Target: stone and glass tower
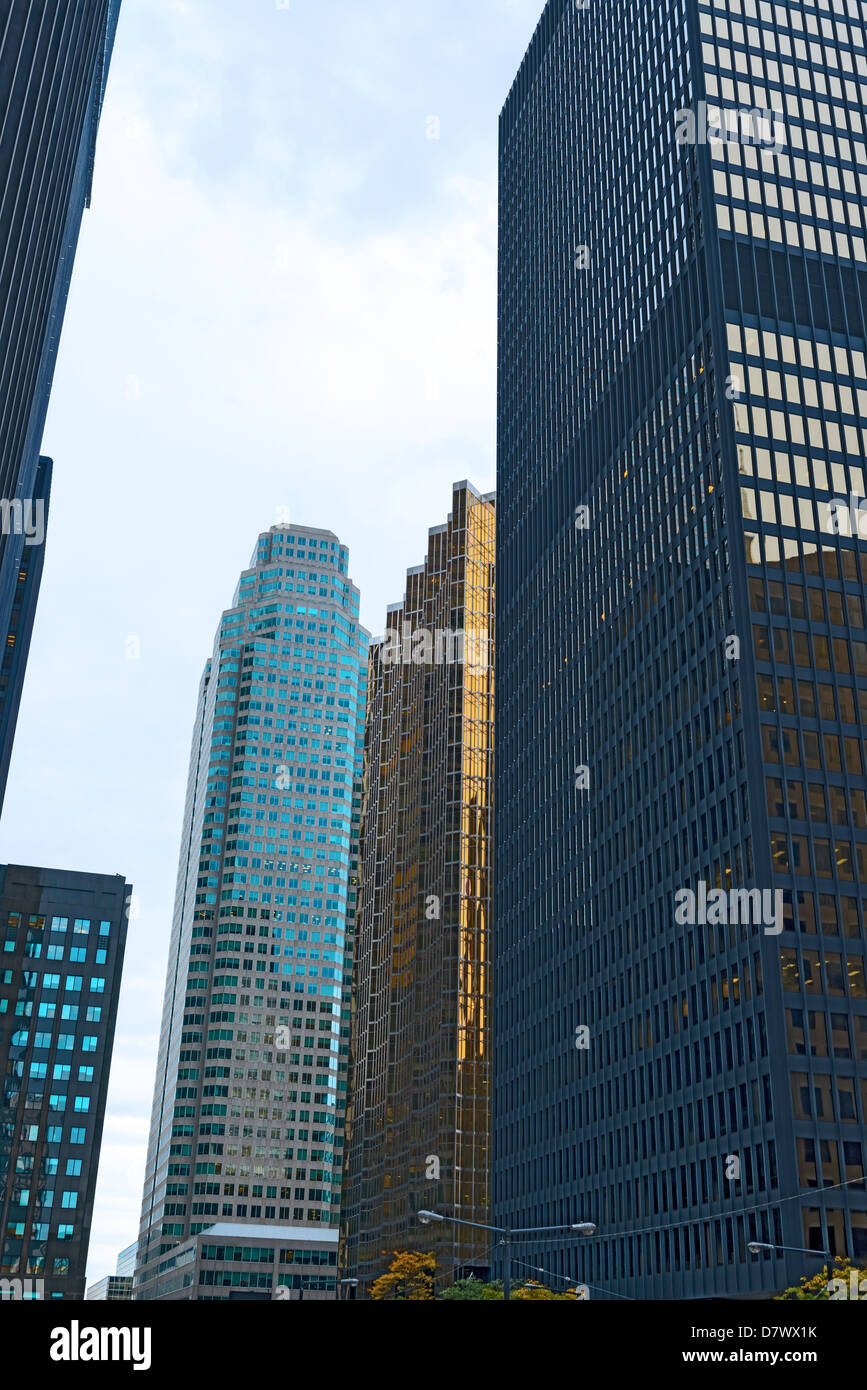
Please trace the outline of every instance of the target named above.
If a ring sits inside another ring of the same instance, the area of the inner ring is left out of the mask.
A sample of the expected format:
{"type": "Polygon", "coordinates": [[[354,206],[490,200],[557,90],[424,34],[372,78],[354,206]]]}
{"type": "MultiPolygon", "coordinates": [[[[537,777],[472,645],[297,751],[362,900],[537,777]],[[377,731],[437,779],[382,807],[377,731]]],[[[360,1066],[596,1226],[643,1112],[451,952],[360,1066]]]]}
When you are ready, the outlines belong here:
{"type": "Polygon", "coordinates": [[[455,485],[448,522],[431,529],[426,562],[407,573],[405,600],[389,609],[385,636],[370,647],[358,923],[353,1004],[351,1107],[341,1255],[344,1276],[359,1278],[361,1296],[388,1267],[394,1250],[433,1250],[441,1282],[490,1264],[487,1236],[450,1223],[422,1227],[415,1214],[426,1207],[482,1224],[489,1220],[491,867],[493,747],[494,561],[495,501],[464,482],[455,485]]]}
{"type": "Polygon", "coordinates": [[[368,636],[359,625],[359,593],[348,577],[348,551],[329,530],[278,526],[262,536],[221,625],[201,682],[194,731],[145,1182],[134,1298],[175,1296],[180,1285],[171,1251],[210,1227],[225,1222],[275,1231],[338,1226],[350,1023],[343,979],[351,976],[368,636]]]}

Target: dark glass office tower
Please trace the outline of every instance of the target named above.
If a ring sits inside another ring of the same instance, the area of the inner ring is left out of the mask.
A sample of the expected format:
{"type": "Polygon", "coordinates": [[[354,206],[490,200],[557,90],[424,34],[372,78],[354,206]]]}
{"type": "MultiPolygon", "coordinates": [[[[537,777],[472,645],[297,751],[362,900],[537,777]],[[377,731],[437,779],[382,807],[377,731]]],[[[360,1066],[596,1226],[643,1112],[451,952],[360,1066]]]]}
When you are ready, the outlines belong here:
{"type": "Polygon", "coordinates": [[[83,1300],[89,1239],[125,945],[130,888],[123,878],[12,865],[0,866],[0,1064],[3,1090],[0,1102],[0,1298],[83,1300]]]}
{"type": "MultiPolygon", "coordinates": [[[[51,481],[53,465],[51,459],[40,457],[33,492],[35,506],[29,517],[29,535],[24,531],[4,646],[0,658],[0,807],[2,803],[11,754],[43,569],[51,481]]],[[[22,528],[26,519],[22,508],[22,528]]]]}
{"type": "Polygon", "coordinates": [[[387,1270],[396,1249],[428,1250],[437,1257],[439,1288],[458,1273],[490,1266],[486,1233],[450,1223],[418,1224],[417,1211],[432,1208],[479,1224],[489,1221],[490,1033],[491,790],[493,773],[494,501],[463,482],[454,486],[448,523],[431,528],[426,563],[407,572],[405,599],[389,609],[385,636],[370,647],[352,1041],[352,1073],[343,1220],[342,1266],[347,1276],[360,1279],[363,1297],[374,1279],[387,1270]]]}
{"type": "Polygon", "coordinates": [[[368,634],[359,625],[359,592],[348,577],[349,551],[330,530],[279,526],[262,535],[220,626],[200,686],[190,766],[145,1180],[134,1298],[199,1297],[185,1290],[183,1267],[190,1255],[190,1239],[215,1226],[246,1224],[291,1249],[296,1229],[339,1226],[350,1023],[349,995],[355,915],[368,634]]]}
{"type": "MultiPolygon", "coordinates": [[[[18,602],[22,556],[32,575],[40,567],[26,555],[26,517],[39,509],[39,453],[83,210],[89,204],[96,135],[121,0],[7,0],[0,15],[0,401],[0,501],[4,507],[0,534],[0,645],[7,650],[13,609],[18,602]],[[9,511],[17,503],[17,518],[9,511]]],[[[19,642],[18,658],[8,676],[16,685],[0,702],[0,808],[3,800],[26,655],[19,642]]]]}
{"type": "Polygon", "coordinates": [[[811,1258],[750,1255],[749,1240],[867,1255],[867,1203],[863,1175],[867,1089],[865,730],[867,726],[866,550],[844,521],[865,489],[865,65],[865,6],[852,0],[792,4],[550,0],[502,113],[500,171],[497,752],[495,866],[495,1219],[518,1226],[597,1222],[597,1237],[536,1247],[526,1258],[623,1295],[646,1298],[757,1294],[796,1280],[811,1258]]]}

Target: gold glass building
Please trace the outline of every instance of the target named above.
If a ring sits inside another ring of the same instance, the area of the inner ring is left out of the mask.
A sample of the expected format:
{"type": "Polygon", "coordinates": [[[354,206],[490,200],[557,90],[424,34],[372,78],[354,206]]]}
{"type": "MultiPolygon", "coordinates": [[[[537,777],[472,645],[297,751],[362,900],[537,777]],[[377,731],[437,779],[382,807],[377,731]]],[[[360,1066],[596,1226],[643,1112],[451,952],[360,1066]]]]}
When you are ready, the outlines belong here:
{"type": "Polygon", "coordinates": [[[461,1269],[489,1264],[488,1237],[448,1221],[422,1227],[415,1213],[426,1208],[479,1223],[489,1215],[490,1019],[491,810],[494,700],[494,501],[465,482],[454,485],[452,511],[446,524],[431,529],[426,564],[408,571],[404,603],[389,608],[385,635],[370,650],[352,1028],[350,1103],[341,1254],[344,1277],[358,1278],[361,1298],[399,1250],[436,1251],[439,1287],[461,1269]]]}

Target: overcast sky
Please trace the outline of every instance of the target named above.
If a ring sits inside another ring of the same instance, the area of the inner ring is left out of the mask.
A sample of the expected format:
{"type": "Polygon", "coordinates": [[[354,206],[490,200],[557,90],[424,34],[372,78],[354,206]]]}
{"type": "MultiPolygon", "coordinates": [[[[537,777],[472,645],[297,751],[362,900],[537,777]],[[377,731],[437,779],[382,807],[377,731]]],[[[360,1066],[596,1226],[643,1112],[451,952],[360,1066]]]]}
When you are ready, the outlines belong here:
{"type": "Polygon", "coordinates": [[[381,632],[386,604],[402,599],[404,570],[425,558],[427,528],[446,520],[453,481],[468,478],[483,491],[495,486],[497,116],[545,3],[530,0],[124,0],[98,148],[93,207],[84,220],[44,446],[55,462],[45,569],[0,838],[0,861],[125,875],[134,885],[140,912],[130,927],[90,1250],[89,1283],[114,1269],[116,1252],[136,1239],[192,723],[200,675],[219,619],[260,534],[287,513],[297,523],[332,529],[350,548],[350,573],[362,592],[362,622],[381,632]]]}

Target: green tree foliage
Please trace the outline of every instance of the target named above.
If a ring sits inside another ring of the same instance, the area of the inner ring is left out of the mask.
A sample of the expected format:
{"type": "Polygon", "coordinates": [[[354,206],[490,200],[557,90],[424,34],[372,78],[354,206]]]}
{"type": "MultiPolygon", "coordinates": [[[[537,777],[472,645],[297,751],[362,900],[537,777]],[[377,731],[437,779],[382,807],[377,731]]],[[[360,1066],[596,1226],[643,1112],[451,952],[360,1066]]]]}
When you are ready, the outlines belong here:
{"type": "MultiPolygon", "coordinates": [[[[456,1281],[450,1288],[446,1288],[439,1297],[443,1300],[454,1301],[504,1301],[504,1289],[501,1281],[496,1281],[486,1284],[476,1279],[470,1278],[456,1281]]],[[[522,1284],[512,1284],[511,1299],[517,1301],[575,1301],[572,1295],[564,1292],[556,1293],[539,1283],[529,1288],[522,1284]]]]}
{"type": "Polygon", "coordinates": [[[487,1284],[475,1278],[470,1277],[456,1281],[453,1285],[443,1290],[440,1296],[442,1300],[451,1301],[489,1301],[502,1300],[504,1296],[502,1282],[496,1281],[487,1284]]]}

